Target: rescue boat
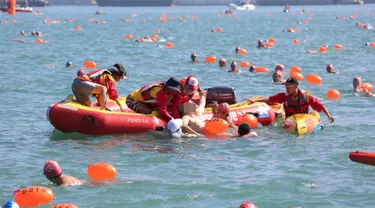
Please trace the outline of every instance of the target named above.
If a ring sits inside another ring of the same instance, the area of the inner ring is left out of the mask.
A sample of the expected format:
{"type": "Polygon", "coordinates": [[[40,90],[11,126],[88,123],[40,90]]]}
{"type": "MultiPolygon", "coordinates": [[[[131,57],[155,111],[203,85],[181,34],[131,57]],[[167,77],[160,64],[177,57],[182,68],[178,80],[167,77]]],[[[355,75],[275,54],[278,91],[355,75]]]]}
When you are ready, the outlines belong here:
{"type": "MultiPolygon", "coordinates": [[[[130,109],[125,107],[125,112],[120,112],[119,108],[115,102],[111,100],[107,100],[107,108],[112,111],[108,111],[100,110],[99,106],[91,107],[87,107],[80,104],[71,99],[55,103],[48,107],[46,114],[47,118],[52,125],[58,130],[65,133],[78,133],[92,135],[125,134],[142,133],[162,127],[166,126],[166,122],[159,118],[156,111],[151,114],[143,114],[135,113],[130,109]]],[[[270,125],[274,123],[275,119],[275,112],[272,107],[264,103],[255,103],[251,104],[244,102],[245,103],[234,104],[230,105],[230,116],[235,123],[242,116],[246,114],[252,114],[256,116],[260,124],[265,125],[270,125]]],[[[204,114],[207,120],[211,119],[213,115],[212,108],[206,108],[204,114]]],[[[126,106],[126,96],[118,99],[124,107],[126,106]]]]}

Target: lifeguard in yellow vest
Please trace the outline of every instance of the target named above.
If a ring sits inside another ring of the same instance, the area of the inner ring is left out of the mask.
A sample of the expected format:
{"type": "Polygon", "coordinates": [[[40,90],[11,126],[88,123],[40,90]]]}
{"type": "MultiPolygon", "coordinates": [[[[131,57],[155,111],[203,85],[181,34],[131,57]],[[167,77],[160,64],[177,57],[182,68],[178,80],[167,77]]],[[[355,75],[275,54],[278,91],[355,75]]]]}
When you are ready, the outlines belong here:
{"type": "Polygon", "coordinates": [[[106,94],[108,94],[110,99],[114,100],[120,108],[123,113],[124,109],[118,99],[118,93],[116,89],[116,82],[127,78],[127,72],[125,68],[120,64],[116,64],[110,69],[106,69],[96,70],[86,74],[82,71],[73,82],[72,87],[71,87],[75,97],[80,104],[90,107],[93,105],[90,99],[90,95],[96,95],[101,110],[106,110],[106,94]]]}

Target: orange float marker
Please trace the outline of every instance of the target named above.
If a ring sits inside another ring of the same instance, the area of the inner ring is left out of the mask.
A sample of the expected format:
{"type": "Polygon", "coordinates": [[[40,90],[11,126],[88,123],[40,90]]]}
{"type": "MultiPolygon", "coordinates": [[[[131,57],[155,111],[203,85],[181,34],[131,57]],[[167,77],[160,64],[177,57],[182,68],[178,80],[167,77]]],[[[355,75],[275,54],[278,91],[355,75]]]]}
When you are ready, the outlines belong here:
{"type": "Polygon", "coordinates": [[[205,59],[206,62],[209,63],[214,63],[216,61],[216,57],[214,56],[207,56],[205,59]]]}
{"type": "Polygon", "coordinates": [[[301,42],[299,40],[295,39],[294,41],[293,39],[293,44],[299,44],[301,42]]]}
{"type": "Polygon", "coordinates": [[[207,120],[204,127],[204,131],[209,134],[215,134],[220,133],[226,130],[229,126],[228,122],[222,119],[215,118],[208,121],[207,120]]]}
{"type": "Polygon", "coordinates": [[[42,204],[46,204],[50,203],[53,199],[54,197],[54,193],[48,188],[40,186],[31,186],[20,190],[17,190],[15,193],[14,200],[18,205],[22,207],[31,206],[38,206],[42,204]]]}
{"type": "Polygon", "coordinates": [[[249,66],[249,62],[247,61],[241,61],[240,64],[241,67],[245,68],[249,66]]]}
{"type": "Polygon", "coordinates": [[[361,84],[360,88],[362,89],[366,89],[370,92],[372,92],[373,87],[371,83],[364,83],[362,84],[361,84]]]}
{"type": "Polygon", "coordinates": [[[166,48],[174,48],[174,44],[170,42],[167,42],[166,44],[166,48]]]}
{"type": "Polygon", "coordinates": [[[339,99],[340,95],[339,91],[334,89],[329,89],[331,90],[328,90],[326,94],[327,98],[332,99],[339,99]]]}
{"type": "Polygon", "coordinates": [[[255,70],[255,72],[260,73],[265,73],[269,72],[269,69],[265,67],[257,67],[255,70]]]}
{"type": "Polygon", "coordinates": [[[250,114],[247,114],[243,116],[238,119],[238,125],[240,125],[242,123],[248,123],[251,128],[253,128],[257,127],[258,121],[256,117],[254,115],[250,114]]]}
{"type": "Polygon", "coordinates": [[[85,69],[86,68],[96,68],[96,63],[94,61],[88,60],[84,62],[85,69]]]}
{"type": "Polygon", "coordinates": [[[290,69],[291,74],[292,73],[294,72],[301,73],[301,71],[302,71],[300,67],[294,65],[294,67],[293,65],[290,69]]]}
{"type": "Polygon", "coordinates": [[[51,208],[77,208],[79,207],[73,204],[69,204],[65,203],[66,204],[57,204],[50,207],[51,208]]]}
{"type": "Polygon", "coordinates": [[[124,37],[127,39],[132,39],[133,38],[132,34],[128,34],[124,37]]]}
{"type": "Polygon", "coordinates": [[[39,37],[36,41],[37,44],[43,44],[43,40],[40,38],[39,37]]]}
{"type": "Polygon", "coordinates": [[[87,173],[90,178],[97,181],[107,180],[111,180],[115,178],[117,174],[117,172],[115,168],[111,165],[106,163],[98,163],[96,164],[92,164],[88,165],[88,168],[87,173]]]}
{"type": "Polygon", "coordinates": [[[239,53],[242,55],[246,55],[248,53],[246,49],[242,48],[239,50],[239,53]]]}
{"type": "Polygon", "coordinates": [[[80,26],[76,26],[75,29],[77,31],[81,30],[82,28],[80,26]]]}
{"type": "Polygon", "coordinates": [[[274,38],[270,38],[266,41],[270,43],[275,43],[276,41],[276,39],[274,38]]]}
{"type": "Polygon", "coordinates": [[[336,44],[335,46],[336,50],[340,50],[344,47],[340,44],[336,44]]]}
{"type": "Polygon", "coordinates": [[[318,84],[322,84],[322,80],[321,77],[317,76],[319,75],[313,74],[308,74],[306,78],[306,81],[311,84],[318,85],[318,84]]]}
{"type": "Polygon", "coordinates": [[[297,72],[291,72],[290,75],[290,77],[297,79],[299,81],[303,80],[304,78],[304,77],[301,73],[297,72]]]}

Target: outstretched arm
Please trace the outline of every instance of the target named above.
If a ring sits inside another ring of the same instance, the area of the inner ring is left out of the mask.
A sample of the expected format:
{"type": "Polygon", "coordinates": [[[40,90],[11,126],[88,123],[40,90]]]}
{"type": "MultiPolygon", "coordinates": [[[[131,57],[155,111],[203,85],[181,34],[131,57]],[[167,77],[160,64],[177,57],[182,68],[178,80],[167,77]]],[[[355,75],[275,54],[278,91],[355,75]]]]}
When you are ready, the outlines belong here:
{"type": "Polygon", "coordinates": [[[322,109],[322,111],[327,117],[330,122],[334,122],[334,118],[330,115],[329,111],[323,106],[322,109]]]}

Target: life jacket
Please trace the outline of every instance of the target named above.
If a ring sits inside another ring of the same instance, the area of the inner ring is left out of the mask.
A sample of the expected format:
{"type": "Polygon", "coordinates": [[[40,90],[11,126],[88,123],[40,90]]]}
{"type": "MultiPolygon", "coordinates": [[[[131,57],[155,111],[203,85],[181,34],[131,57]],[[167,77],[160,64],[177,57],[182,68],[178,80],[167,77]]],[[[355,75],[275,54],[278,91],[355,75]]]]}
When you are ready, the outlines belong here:
{"type": "MultiPolygon", "coordinates": [[[[140,90],[140,92],[144,101],[144,102],[149,103],[157,103],[156,97],[152,97],[151,94],[152,89],[156,87],[159,87],[161,91],[161,89],[165,89],[165,84],[162,82],[156,82],[143,86],[140,90]]],[[[170,95],[168,100],[172,98],[171,97],[170,95]]]]}
{"type": "MultiPolygon", "coordinates": [[[[106,69],[101,69],[103,70],[96,70],[91,72],[87,74],[84,74],[78,77],[80,80],[85,81],[93,82],[98,83],[105,86],[106,85],[105,80],[106,76],[101,76],[106,74],[110,75],[111,73],[110,71],[106,69]]],[[[111,76],[109,76],[110,80],[114,81],[113,77],[111,76]]]]}
{"type": "Polygon", "coordinates": [[[284,103],[284,107],[285,113],[286,118],[292,115],[300,113],[308,113],[309,109],[309,103],[308,105],[310,93],[300,90],[298,90],[298,99],[296,100],[291,96],[286,95],[286,100],[284,103]]]}

